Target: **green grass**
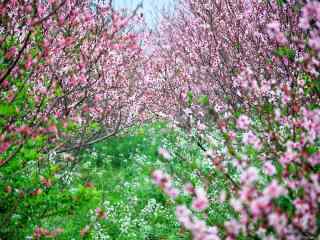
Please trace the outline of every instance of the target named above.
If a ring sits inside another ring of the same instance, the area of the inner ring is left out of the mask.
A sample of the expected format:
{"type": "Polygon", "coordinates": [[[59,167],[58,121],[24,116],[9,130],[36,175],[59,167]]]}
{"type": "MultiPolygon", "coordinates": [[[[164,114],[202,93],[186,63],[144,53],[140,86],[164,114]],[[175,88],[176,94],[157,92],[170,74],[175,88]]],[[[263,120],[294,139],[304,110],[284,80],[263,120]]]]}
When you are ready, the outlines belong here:
{"type": "MultiPolygon", "coordinates": [[[[213,198],[217,198],[217,192],[225,188],[226,184],[221,176],[213,171],[209,164],[204,162],[201,150],[183,132],[170,128],[164,123],[157,122],[139,127],[133,127],[123,134],[95,145],[78,156],[82,163],[74,171],[71,184],[73,210],[68,213],[46,218],[41,220],[41,225],[51,230],[59,226],[65,229],[58,239],[81,239],[79,231],[87,225],[91,225],[91,230],[86,239],[117,239],[121,240],[142,239],[190,239],[189,233],[181,233],[181,229],[175,218],[175,206],[171,200],[163,194],[159,188],[152,183],[150,176],[153,170],[159,168],[173,174],[176,184],[181,187],[184,182],[189,181],[196,185],[201,183],[196,171],[199,167],[206,173],[211,176],[212,181],[209,187],[209,193],[213,198]],[[172,153],[173,159],[165,160],[158,156],[157,151],[160,146],[166,148],[172,153]],[[96,221],[94,210],[98,207],[105,209],[107,213],[107,219],[96,221]],[[86,182],[91,182],[95,188],[83,187],[86,182]]],[[[208,222],[220,224],[227,218],[230,211],[227,206],[213,203],[207,213],[209,217],[208,222]]],[[[190,202],[190,198],[183,196],[180,201],[190,202]]]]}

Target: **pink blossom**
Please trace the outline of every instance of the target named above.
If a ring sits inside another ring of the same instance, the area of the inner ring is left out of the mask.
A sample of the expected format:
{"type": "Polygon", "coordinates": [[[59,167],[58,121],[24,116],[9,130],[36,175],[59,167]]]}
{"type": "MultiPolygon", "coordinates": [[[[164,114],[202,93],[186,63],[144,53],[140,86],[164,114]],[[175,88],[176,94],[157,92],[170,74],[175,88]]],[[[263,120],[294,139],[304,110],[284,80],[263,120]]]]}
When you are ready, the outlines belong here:
{"type": "Polygon", "coordinates": [[[318,164],[320,164],[320,152],[316,153],[310,156],[309,159],[308,159],[311,165],[314,166],[318,164]]]}
{"type": "Polygon", "coordinates": [[[243,143],[252,145],[252,146],[258,150],[260,150],[262,146],[261,147],[261,143],[259,139],[253,132],[249,131],[248,133],[244,133],[243,138],[243,143]]]}
{"type": "Polygon", "coordinates": [[[232,141],[234,141],[236,137],[236,133],[232,131],[229,131],[228,134],[229,139],[232,141]]]}
{"type": "Polygon", "coordinates": [[[316,37],[312,37],[310,38],[308,43],[310,47],[316,50],[320,50],[320,37],[318,36],[314,36],[316,37]]]}
{"type": "Polygon", "coordinates": [[[220,240],[220,238],[218,234],[218,230],[217,227],[209,227],[206,232],[204,239],[205,240],[220,240]]]}
{"type": "Polygon", "coordinates": [[[279,185],[277,181],[276,180],[272,180],[272,181],[264,190],[263,194],[271,198],[276,198],[281,196],[282,195],[286,195],[287,193],[287,191],[283,186],[279,185]]]}
{"type": "Polygon", "coordinates": [[[245,183],[246,184],[251,184],[258,180],[258,178],[259,180],[258,169],[254,167],[250,167],[242,173],[240,178],[241,182],[245,183]]]}
{"type": "Polygon", "coordinates": [[[241,229],[241,226],[239,222],[234,219],[231,220],[226,222],[225,221],[225,226],[228,232],[229,233],[234,235],[234,236],[238,235],[241,229]]]}
{"type": "Polygon", "coordinates": [[[206,125],[200,122],[197,123],[197,128],[201,131],[207,130],[205,129],[207,128],[206,125]]]}
{"type": "Polygon", "coordinates": [[[170,176],[162,171],[160,170],[155,170],[152,174],[153,179],[154,183],[161,187],[164,192],[165,193],[170,197],[174,199],[179,195],[180,191],[176,188],[172,186],[172,182],[170,176]]]}
{"type": "Polygon", "coordinates": [[[272,213],[268,215],[268,221],[270,225],[274,227],[278,234],[281,234],[283,230],[284,230],[287,224],[287,218],[284,214],[276,213],[272,213]]]}
{"type": "Polygon", "coordinates": [[[280,27],[280,23],[277,21],[273,21],[267,25],[267,31],[269,35],[272,39],[275,39],[278,43],[282,44],[286,44],[288,41],[284,34],[284,33],[281,32],[280,27]]]}
{"type": "Polygon", "coordinates": [[[12,59],[17,53],[17,48],[16,47],[12,47],[6,52],[5,57],[7,59],[12,59]]]}
{"type": "Polygon", "coordinates": [[[177,217],[188,217],[191,213],[191,211],[184,205],[178,205],[176,208],[176,213],[177,217]]]}
{"type": "Polygon", "coordinates": [[[230,204],[237,212],[241,212],[243,209],[243,205],[240,199],[237,199],[233,198],[230,200],[230,204]]]}
{"type": "Polygon", "coordinates": [[[176,208],[176,216],[178,220],[187,230],[194,231],[194,220],[192,218],[192,212],[184,205],[178,205],[176,208]]]}
{"type": "Polygon", "coordinates": [[[33,59],[29,56],[26,61],[25,66],[26,70],[29,70],[31,67],[33,63],[32,60],[33,59]]]}
{"type": "Polygon", "coordinates": [[[208,204],[208,199],[206,198],[200,198],[196,197],[198,198],[194,198],[192,202],[192,207],[195,211],[199,211],[200,212],[206,209],[207,208],[209,203],[208,204]]]}
{"type": "Polygon", "coordinates": [[[272,176],[272,175],[276,174],[276,169],[274,165],[269,161],[268,161],[264,163],[263,168],[267,175],[272,176]]]}
{"type": "Polygon", "coordinates": [[[107,215],[105,211],[98,207],[98,208],[95,209],[96,214],[97,218],[102,219],[106,219],[107,217],[107,215]]]}
{"type": "Polygon", "coordinates": [[[247,130],[250,125],[251,121],[250,122],[250,118],[245,115],[241,115],[237,120],[237,127],[240,129],[247,130]]]}
{"type": "Polygon", "coordinates": [[[193,185],[191,184],[193,183],[187,183],[184,185],[184,189],[185,193],[190,194],[194,194],[195,193],[195,189],[193,185]]]}
{"type": "Polygon", "coordinates": [[[32,5],[27,5],[25,9],[27,13],[32,13],[33,7],[32,9],[32,5]]]}
{"type": "Polygon", "coordinates": [[[155,183],[156,184],[160,186],[169,187],[171,186],[171,179],[169,175],[160,170],[155,170],[152,174],[153,179],[155,183]]]}
{"type": "Polygon", "coordinates": [[[163,157],[163,158],[167,160],[171,160],[172,158],[172,157],[168,150],[164,149],[166,148],[159,147],[158,151],[159,155],[163,157]]]}
{"type": "Polygon", "coordinates": [[[252,213],[254,217],[258,217],[265,212],[267,212],[270,202],[271,198],[268,196],[261,196],[251,201],[250,206],[251,213],[252,213]]]}
{"type": "Polygon", "coordinates": [[[310,1],[309,3],[308,1],[302,9],[302,13],[300,19],[299,26],[304,30],[310,29],[311,27],[310,23],[313,21],[317,24],[317,27],[319,27],[320,17],[320,3],[317,1],[310,1]]]}
{"type": "Polygon", "coordinates": [[[192,229],[194,233],[195,236],[199,236],[203,235],[203,234],[206,230],[207,229],[207,225],[206,225],[205,221],[199,219],[194,217],[193,220],[193,224],[192,229]]]}
{"type": "Polygon", "coordinates": [[[178,189],[173,187],[168,187],[170,188],[164,188],[164,192],[170,197],[174,199],[178,197],[179,193],[180,193],[178,189]]]}
{"type": "Polygon", "coordinates": [[[296,158],[297,154],[293,152],[293,151],[289,149],[280,159],[281,160],[279,160],[282,165],[287,165],[293,162],[296,158]]]}
{"type": "Polygon", "coordinates": [[[7,141],[1,144],[0,145],[0,154],[4,152],[10,147],[11,143],[7,141]]]}
{"type": "Polygon", "coordinates": [[[1,84],[2,87],[5,88],[9,87],[9,81],[8,80],[4,80],[1,84]]]}
{"type": "Polygon", "coordinates": [[[209,205],[209,201],[207,197],[206,193],[203,188],[198,187],[196,188],[195,189],[195,196],[192,201],[192,207],[195,211],[199,211],[200,212],[206,209],[209,205]]]}

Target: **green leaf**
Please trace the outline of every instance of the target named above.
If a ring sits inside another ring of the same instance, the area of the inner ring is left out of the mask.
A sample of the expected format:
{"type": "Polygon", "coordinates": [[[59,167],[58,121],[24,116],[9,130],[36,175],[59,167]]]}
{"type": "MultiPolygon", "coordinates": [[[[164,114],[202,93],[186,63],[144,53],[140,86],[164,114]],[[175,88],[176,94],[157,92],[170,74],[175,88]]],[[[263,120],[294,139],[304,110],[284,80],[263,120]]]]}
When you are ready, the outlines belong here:
{"type": "Polygon", "coordinates": [[[235,45],[235,48],[238,50],[240,50],[241,46],[239,42],[238,41],[235,45]]]}
{"type": "Polygon", "coordinates": [[[305,151],[306,149],[307,153],[311,155],[312,154],[314,154],[318,152],[319,150],[317,146],[309,146],[307,147],[306,147],[305,151]]]}
{"type": "Polygon", "coordinates": [[[0,115],[5,116],[12,116],[16,114],[16,110],[14,106],[15,105],[10,105],[6,103],[2,104],[0,106],[0,115]]]}
{"type": "Polygon", "coordinates": [[[283,6],[288,2],[285,0],[276,0],[278,6],[282,7],[283,6]]]}
{"type": "Polygon", "coordinates": [[[282,210],[288,214],[290,216],[292,216],[293,215],[295,210],[294,205],[293,205],[291,200],[288,197],[283,196],[279,197],[279,198],[275,200],[275,204],[282,210]]]}
{"type": "Polygon", "coordinates": [[[239,110],[235,112],[234,115],[237,119],[238,118],[243,114],[242,110],[239,110]]]}
{"type": "Polygon", "coordinates": [[[288,172],[292,175],[297,174],[299,170],[299,168],[294,164],[289,164],[288,167],[288,172]]]}
{"type": "Polygon", "coordinates": [[[308,109],[313,110],[319,109],[320,108],[320,104],[314,103],[312,103],[308,105],[308,109]]]}
{"type": "Polygon", "coordinates": [[[58,86],[55,90],[55,95],[58,97],[62,96],[63,94],[62,90],[60,86],[58,86]]]}
{"type": "Polygon", "coordinates": [[[91,128],[89,129],[95,130],[99,130],[100,128],[100,127],[99,123],[95,122],[94,122],[92,123],[91,123],[89,127],[91,128]]]}
{"type": "Polygon", "coordinates": [[[207,95],[203,95],[199,97],[198,100],[199,103],[204,106],[208,106],[209,104],[209,97],[207,95]]]}
{"type": "Polygon", "coordinates": [[[193,93],[190,91],[188,91],[187,94],[187,101],[189,105],[191,105],[193,100],[193,93]]]}
{"type": "Polygon", "coordinates": [[[279,47],[279,48],[275,50],[275,55],[281,57],[286,57],[290,60],[293,61],[295,58],[295,52],[294,50],[287,47],[279,47]]]}
{"type": "Polygon", "coordinates": [[[267,103],[263,105],[263,111],[270,114],[271,113],[274,111],[273,108],[273,104],[269,103],[267,103]]]}
{"type": "Polygon", "coordinates": [[[36,34],[34,36],[35,40],[37,43],[41,43],[43,41],[44,37],[43,32],[42,34],[41,28],[37,28],[39,29],[36,29],[36,34]]]}
{"type": "Polygon", "coordinates": [[[37,159],[38,155],[38,154],[35,150],[31,149],[25,149],[24,152],[24,158],[27,160],[33,160],[37,159]]]}

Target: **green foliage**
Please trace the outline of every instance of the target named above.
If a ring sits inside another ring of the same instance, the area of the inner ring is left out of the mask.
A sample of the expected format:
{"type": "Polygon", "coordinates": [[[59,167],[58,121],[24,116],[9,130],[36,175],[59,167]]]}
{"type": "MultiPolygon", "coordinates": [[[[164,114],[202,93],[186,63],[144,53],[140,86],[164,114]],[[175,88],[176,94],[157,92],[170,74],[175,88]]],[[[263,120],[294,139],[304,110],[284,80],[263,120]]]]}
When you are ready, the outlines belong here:
{"type": "MultiPolygon", "coordinates": [[[[222,174],[214,170],[209,162],[203,161],[203,156],[198,146],[193,143],[187,135],[179,130],[170,128],[166,123],[158,122],[128,129],[125,133],[95,145],[76,156],[80,163],[71,169],[63,162],[52,163],[45,169],[41,169],[41,175],[52,181],[52,187],[45,188],[39,180],[39,176],[35,161],[29,160],[28,170],[32,170],[27,176],[23,174],[13,182],[12,187],[20,188],[27,185],[38,187],[43,190],[41,194],[26,198],[20,203],[15,215],[11,218],[9,228],[2,230],[2,235],[13,234],[18,240],[32,235],[35,227],[39,226],[51,230],[58,228],[65,229],[56,239],[81,239],[80,230],[89,225],[91,231],[83,239],[117,239],[121,240],[138,239],[190,239],[190,233],[181,230],[175,218],[175,204],[156,186],[151,181],[150,174],[155,169],[161,168],[174,175],[178,185],[188,180],[196,185],[201,185],[201,180],[196,174],[197,168],[201,170],[211,182],[212,187],[208,188],[208,193],[212,199],[217,198],[217,192],[227,188],[228,184],[222,174]],[[164,147],[173,155],[170,161],[158,157],[158,147],[164,147]],[[97,219],[95,211],[97,207],[106,210],[107,219],[97,219]],[[17,230],[13,231],[14,226],[17,230]]],[[[232,213],[230,206],[218,204],[211,204],[208,213],[210,224],[222,224],[232,213]]],[[[36,158],[34,150],[46,142],[41,136],[28,144],[29,148],[33,147],[34,151],[24,148],[21,154],[25,154],[31,158],[36,158]]],[[[18,200],[11,194],[6,193],[0,199],[6,199],[6,204],[11,205],[18,200]]],[[[190,197],[183,195],[179,201],[183,203],[192,201],[190,197]]],[[[31,188],[29,194],[35,189],[31,188]]],[[[1,189],[6,188],[2,184],[1,189]]]]}
{"type": "Polygon", "coordinates": [[[209,104],[209,97],[206,95],[201,95],[198,99],[199,104],[201,104],[203,106],[208,106],[209,104]]]}
{"type": "Polygon", "coordinates": [[[274,111],[274,106],[270,103],[265,103],[262,107],[262,111],[263,113],[272,114],[274,111]]]}
{"type": "Polygon", "coordinates": [[[5,117],[14,116],[16,114],[16,110],[14,106],[10,104],[4,103],[3,102],[0,106],[0,115],[5,117]]]}
{"type": "Polygon", "coordinates": [[[279,198],[275,200],[275,205],[279,207],[279,208],[285,212],[290,216],[292,216],[294,213],[294,206],[292,202],[288,197],[282,196],[280,197],[279,198]]]}
{"type": "MultiPolygon", "coordinates": [[[[304,92],[306,96],[316,94],[316,95],[320,93],[320,81],[319,77],[315,78],[313,78],[307,74],[306,73],[302,73],[299,78],[301,78],[304,82],[305,85],[304,92]]],[[[312,109],[310,110],[316,109],[320,107],[315,101],[314,103],[310,104],[309,108],[312,109]]]]}
{"type": "Polygon", "coordinates": [[[187,102],[190,106],[192,104],[193,100],[193,93],[190,91],[188,91],[187,94],[187,102]]]}
{"type": "Polygon", "coordinates": [[[284,7],[283,6],[288,2],[285,0],[276,0],[278,6],[284,7]]]}
{"type": "Polygon", "coordinates": [[[275,55],[281,57],[287,57],[290,61],[294,61],[295,57],[296,54],[294,50],[287,47],[280,47],[275,50],[275,55]]]}

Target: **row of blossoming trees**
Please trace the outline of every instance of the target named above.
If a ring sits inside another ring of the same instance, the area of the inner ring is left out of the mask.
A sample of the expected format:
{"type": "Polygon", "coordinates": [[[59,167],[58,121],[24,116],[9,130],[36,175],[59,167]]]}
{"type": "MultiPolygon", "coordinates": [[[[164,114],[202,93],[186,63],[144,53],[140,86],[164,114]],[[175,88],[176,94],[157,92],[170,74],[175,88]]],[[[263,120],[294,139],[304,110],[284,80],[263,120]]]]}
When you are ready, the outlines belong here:
{"type": "Polygon", "coordinates": [[[34,238],[53,237],[61,233],[62,229],[48,230],[36,225],[47,217],[72,211],[72,201],[78,201],[62,192],[66,185],[63,181],[65,168],[75,165],[77,161],[69,153],[111,136],[123,127],[131,124],[137,117],[137,107],[143,93],[139,80],[141,72],[140,67],[143,58],[140,43],[142,35],[137,31],[138,26],[143,26],[143,20],[136,11],[129,15],[113,10],[111,1],[59,0],[5,0],[0,2],[0,189],[0,238],[9,239],[20,239],[24,237],[29,226],[34,226],[34,238]],[[59,160],[67,164],[57,164],[58,157],[54,153],[68,152],[59,160]],[[62,203],[69,200],[69,206],[62,203]]]}
{"type": "MultiPolygon", "coordinates": [[[[319,146],[320,124],[320,81],[318,76],[320,43],[320,4],[315,1],[285,1],[187,0],[179,2],[174,17],[165,17],[157,32],[142,41],[147,50],[144,54],[139,44],[143,35],[136,32],[143,20],[135,12],[126,16],[114,10],[111,1],[55,0],[3,0],[0,4],[0,142],[0,237],[19,239],[29,233],[27,227],[34,226],[34,238],[54,237],[63,232],[61,228],[47,230],[41,226],[41,220],[54,215],[73,213],[74,207],[70,202],[80,200],[63,190],[68,185],[67,169],[78,162],[71,154],[54,154],[76,151],[114,134],[121,128],[131,124],[138,117],[143,118],[146,109],[160,115],[177,116],[184,112],[188,128],[196,140],[215,170],[223,174],[229,185],[229,192],[222,192],[218,198],[207,194],[214,187],[209,183],[213,176],[202,173],[203,187],[186,184],[185,190],[192,200],[191,207],[181,204],[179,191],[170,176],[160,170],[153,172],[154,181],[177,203],[176,215],[183,228],[191,232],[194,239],[314,239],[319,235],[320,159],[319,146]],[[205,220],[206,212],[217,199],[233,208],[233,215],[223,224],[212,226],[205,220]],[[224,142],[224,149],[214,149],[210,142],[212,128],[219,129],[224,142]]],[[[105,212],[98,208],[97,217],[105,216],[105,212]]],[[[85,235],[90,229],[89,224],[81,233],[85,235]]],[[[171,155],[162,150],[164,157],[171,155]]]]}
{"type": "MultiPolygon", "coordinates": [[[[188,123],[183,125],[189,128],[197,129],[196,137],[207,161],[211,162],[215,170],[223,174],[228,182],[228,192],[221,192],[219,196],[207,195],[216,187],[210,184],[213,175],[202,173],[203,187],[187,183],[183,191],[191,197],[191,206],[182,202],[181,191],[174,182],[173,174],[180,181],[177,173],[167,173],[161,170],[153,171],[153,180],[177,203],[176,216],[183,228],[191,232],[193,239],[203,240],[230,239],[318,239],[320,232],[320,138],[320,81],[319,77],[320,37],[320,3],[316,1],[283,1],[187,0],[178,2],[176,16],[164,18],[149,44],[153,54],[147,81],[154,85],[153,102],[160,112],[170,115],[174,115],[184,109],[188,123]],[[231,206],[234,212],[223,224],[211,225],[206,220],[207,212],[217,201],[231,206]],[[211,127],[219,129],[224,145],[224,149],[213,149],[210,131],[211,127]],[[169,101],[173,103],[171,108],[162,108],[158,103],[169,101]]],[[[170,158],[170,153],[162,155],[170,158]]]]}

